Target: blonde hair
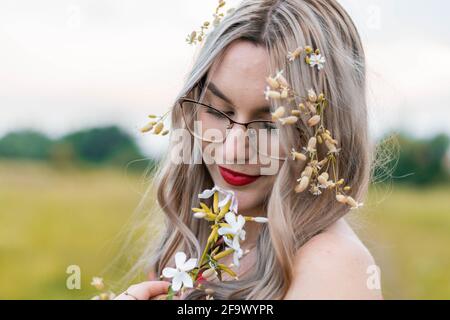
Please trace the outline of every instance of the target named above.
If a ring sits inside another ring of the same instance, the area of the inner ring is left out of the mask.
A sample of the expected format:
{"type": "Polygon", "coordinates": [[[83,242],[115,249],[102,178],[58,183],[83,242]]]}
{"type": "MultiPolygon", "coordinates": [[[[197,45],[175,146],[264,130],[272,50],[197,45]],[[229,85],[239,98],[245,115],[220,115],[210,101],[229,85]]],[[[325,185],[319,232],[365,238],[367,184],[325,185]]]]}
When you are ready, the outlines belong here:
{"type": "MultiPolygon", "coordinates": [[[[283,69],[286,78],[297,93],[312,88],[317,92],[323,92],[330,102],[330,107],[326,111],[326,126],[340,143],[342,150],[338,159],[339,176],[352,186],[351,196],[359,199],[365,195],[370,177],[370,150],[367,129],[365,57],[359,34],[346,11],[334,0],[245,0],[210,33],[200,49],[196,60],[183,88],[174,102],[171,119],[173,128],[182,128],[184,124],[176,101],[183,95],[198,99],[202,94],[202,82],[213,64],[220,59],[228,46],[235,40],[244,40],[266,48],[270,57],[270,68],[274,71],[283,69]],[[324,69],[319,74],[302,61],[287,64],[286,53],[306,44],[320,49],[327,59],[324,69]]],[[[257,260],[251,274],[239,280],[208,285],[215,290],[214,298],[219,299],[281,299],[285,295],[293,276],[293,259],[296,251],[312,237],[318,234],[349,212],[348,207],[337,203],[333,192],[326,192],[319,197],[306,193],[298,194],[294,192],[297,177],[302,170],[302,165],[294,161],[285,161],[280,169],[265,205],[270,223],[262,228],[257,241],[257,260]]],[[[164,267],[171,265],[174,254],[180,250],[192,257],[199,257],[210,230],[206,221],[193,219],[191,208],[198,204],[197,196],[202,190],[212,187],[213,183],[204,164],[174,164],[169,161],[163,161],[155,179],[157,187],[157,200],[165,214],[165,227],[156,250],[146,250],[150,264],[159,277],[164,267]]],[[[289,150],[293,147],[298,150],[307,143],[308,125],[300,124],[283,130],[285,149],[289,150]]],[[[186,299],[200,299],[204,294],[200,291],[191,291],[186,299]]]]}

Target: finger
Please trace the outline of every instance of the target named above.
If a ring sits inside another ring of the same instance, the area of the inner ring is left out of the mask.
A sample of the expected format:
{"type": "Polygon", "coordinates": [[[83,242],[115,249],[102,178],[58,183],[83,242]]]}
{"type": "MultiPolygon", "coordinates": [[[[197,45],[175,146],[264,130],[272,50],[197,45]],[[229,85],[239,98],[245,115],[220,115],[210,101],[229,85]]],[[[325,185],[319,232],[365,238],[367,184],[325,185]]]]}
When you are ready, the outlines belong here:
{"type": "Polygon", "coordinates": [[[165,281],[146,281],[132,286],[126,291],[133,295],[137,298],[141,300],[146,300],[157,295],[164,294],[168,292],[168,288],[172,283],[165,281]]]}
{"type": "Polygon", "coordinates": [[[167,298],[167,294],[161,294],[150,298],[150,300],[166,300],[167,298]]]}
{"type": "Polygon", "coordinates": [[[114,300],[137,300],[131,296],[124,293],[123,293],[119,295],[114,298],[114,300]]]}

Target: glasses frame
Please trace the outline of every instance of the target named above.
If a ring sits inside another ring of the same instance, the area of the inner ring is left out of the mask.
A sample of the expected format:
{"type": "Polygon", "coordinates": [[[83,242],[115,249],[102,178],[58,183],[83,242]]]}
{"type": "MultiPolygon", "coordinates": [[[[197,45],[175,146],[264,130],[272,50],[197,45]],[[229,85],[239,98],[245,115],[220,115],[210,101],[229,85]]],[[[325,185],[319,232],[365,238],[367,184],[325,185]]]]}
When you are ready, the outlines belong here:
{"type": "MultiPolygon", "coordinates": [[[[205,140],[199,137],[197,137],[195,133],[191,130],[185,117],[185,113],[183,107],[183,103],[187,102],[199,104],[205,107],[210,108],[227,118],[230,124],[227,126],[227,130],[232,128],[235,124],[239,125],[244,126],[247,133],[248,126],[254,123],[269,123],[273,125],[277,123],[275,121],[267,120],[254,120],[247,122],[241,122],[233,120],[232,118],[220,110],[213,106],[187,97],[188,96],[182,96],[178,101],[178,105],[180,106],[183,119],[186,127],[192,136],[192,137],[201,139],[203,141],[213,143],[221,143],[225,142],[228,136],[228,132],[222,141],[213,141],[205,140]]],[[[256,151],[260,154],[277,160],[286,160],[288,157],[277,157],[269,155],[259,153],[259,151],[256,151]]]]}
{"type": "MultiPolygon", "coordinates": [[[[195,138],[195,134],[192,132],[187,123],[183,109],[183,103],[186,102],[194,103],[199,104],[205,107],[211,108],[215,111],[219,113],[228,119],[229,123],[229,124],[226,129],[230,129],[236,124],[243,126],[248,130],[248,126],[251,124],[256,123],[265,123],[276,124],[276,122],[269,120],[254,120],[247,122],[241,122],[233,120],[232,118],[225,113],[213,106],[205,103],[200,102],[190,98],[184,97],[183,97],[178,100],[178,102],[182,110],[182,114],[186,127],[195,138]]],[[[223,143],[226,139],[226,136],[224,140],[223,143]]]]}

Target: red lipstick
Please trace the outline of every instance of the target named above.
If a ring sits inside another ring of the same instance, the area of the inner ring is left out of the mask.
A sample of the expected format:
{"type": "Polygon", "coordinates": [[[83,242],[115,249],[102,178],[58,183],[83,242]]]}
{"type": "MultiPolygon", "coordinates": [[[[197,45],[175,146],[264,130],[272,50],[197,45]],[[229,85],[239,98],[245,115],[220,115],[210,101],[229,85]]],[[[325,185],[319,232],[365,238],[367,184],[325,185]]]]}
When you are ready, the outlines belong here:
{"type": "Polygon", "coordinates": [[[231,185],[236,186],[242,186],[247,185],[257,180],[260,176],[261,175],[254,176],[241,173],[233,171],[229,169],[219,166],[218,167],[220,172],[225,181],[231,185]]]}

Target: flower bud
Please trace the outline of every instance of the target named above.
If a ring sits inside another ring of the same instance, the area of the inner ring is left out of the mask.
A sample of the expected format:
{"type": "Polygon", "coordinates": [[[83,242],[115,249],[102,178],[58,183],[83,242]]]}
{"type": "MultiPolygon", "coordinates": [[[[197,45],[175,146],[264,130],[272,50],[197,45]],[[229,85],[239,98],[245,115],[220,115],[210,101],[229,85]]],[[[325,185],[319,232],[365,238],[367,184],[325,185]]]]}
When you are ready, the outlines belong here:
{"type": "Polygon", "coordinates": [[[196,218],[199,219],[203,219],[206,215],[206,213],[204,212],[196,212],[192,215],[196,218]]]}
{"type": "Polygon", "coordinates": [[[139,130],[143,133],[145,133],[150,131],[154,128],[153,127],[152,123],[147,123],[147,124],[139,130]]]}
{"type": "Polygon", "coordinates": [[[272,98],[270,99],[276,99],[276,100],[281,98],[281,93],[277,91],[271,90],[267,90],[265,91],[266,99],[272,98]]]}
{"type": "Polygon", "coordinates": [[[309,101],[315,103],[317,100],[317,96],[314,90],[312,89],[311,88],[308,92],[308,97],[309,101]]]}
{"type": "Polygon", "coordinates": [[[300,179],[300,183],[296,186],[295,191],[296,193],[300,193],[305,191],[307,188],[309,184],[309,177],[305,176],[300,179]]]}
{"type": "Polygon", "coordinates": [[[298,117],[294,116],[289,116],[289,117],[278,119],[280,120],[282,125],[290,125],[294,124],[298,121],[298,117]]]}
{"type": "Polygon", "coordinates": [[[316,149],[317,141],[316,137],[311,137],[308,143],[307,150],[307,151],[313,153],[311,152],[316,152],[316,149]]]}
{"type": "Polygon", "coordinates": [[[154,134],[156,134],[156,135],[160,133],[164,128],[164,126],[163,122],[159,122],[155,125],[154,130],[154,134]]]}
{"type": "Polygon", "coordinates": [[[209,281],[210,281],[214,280],[217,276],[217,272],[212,268],[210,268],[202,272],[202,277],[209,281]]]}
{"type": "Polygon", "coordinates": [[[322,174],[318,176],[318,180],[321,185],[326,185],[328,184],[329,174],[326,172],[322,173],[322,174]]]}
{"type": "Polygon", "coordinates": [[[268,221],[268,219],[264,217],[255,217],[251,220],[258,223],[267,223],[268,221]]]}
{"type": "Polygon", "coordinates": [[[345,204],[347,203],[347,199],[346,196],[345,196],[341,194],[337,194],[336,196],[336,200],[341,203],[345,204]]]}
{"type": "Polygon", "coordinates": [[[280,106],[280,107],[276,109],[274,113],[272,113],[272,120],[275,121],[284,116],[285,112],[285,108],[282,106],[280,106]]]}
{"type": "Polygon", "coordinates": [[[271,77],[268,77],[266,80],[270,87],[270,88],[275,90],[279,88],[280,86],[279,82],[275,79],[271,77]]]}
{"type": "Polygon", "coordinates": [[[309,110],[312,114],[317,114],[317,109],[315,105],[309,101],[306,102],[306,103],[309,110]]]}
{"type": "Polygon", "coordinates": [[[330,153],[335,153],[337,152],[337,148],[336,147],[330,140],[326,140],[325,143],[325,144],[327,147],[330,153]]]}
{"type": "Polygon", "coordinates": [[[313,168],[312,167],[308,165],[304,170],[301,175],[301,177],[304,177],[305,176],[309,178],[311,177],[313,172],[313,168]]]}
{"type": "Polygon", "coordinates": [[[289,85],[285,77],[280,73],[279,73],[276,78],[276,79],[281,86],[285,88],[289,87],[289,85]]]}
{"type": "Polygon", "coordinates": [[[295,160],[305,161],[307,160],[307,156],[302,153],[294,151],[296,150],[294,148],[291,153],[294,161],[295,160]]]}
{"type": "Polygon", "coordinates": [[[320,115],[316,115],[312,117],[308,120],[308,124],[311,128],[312,127],[318,124],[321,120],[321,119],[320,115]]]}

